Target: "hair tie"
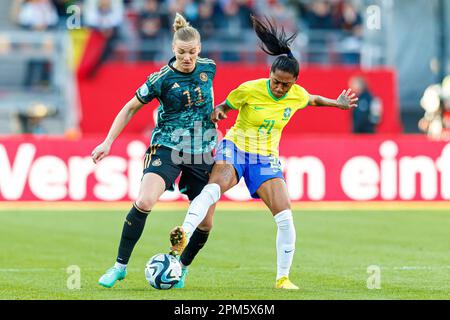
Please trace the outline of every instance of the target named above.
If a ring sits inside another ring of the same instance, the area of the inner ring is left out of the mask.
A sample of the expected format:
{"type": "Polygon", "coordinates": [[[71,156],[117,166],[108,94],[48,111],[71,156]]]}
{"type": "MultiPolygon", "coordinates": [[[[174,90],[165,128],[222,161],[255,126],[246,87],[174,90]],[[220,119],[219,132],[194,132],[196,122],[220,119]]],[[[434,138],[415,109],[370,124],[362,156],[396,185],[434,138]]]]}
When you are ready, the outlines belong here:
{"type": "Polygon", "coordinates": [[[287,54],[288,57],[291,58],[295,59],[295,58],[291,51],[290,50],[287,54]]]}

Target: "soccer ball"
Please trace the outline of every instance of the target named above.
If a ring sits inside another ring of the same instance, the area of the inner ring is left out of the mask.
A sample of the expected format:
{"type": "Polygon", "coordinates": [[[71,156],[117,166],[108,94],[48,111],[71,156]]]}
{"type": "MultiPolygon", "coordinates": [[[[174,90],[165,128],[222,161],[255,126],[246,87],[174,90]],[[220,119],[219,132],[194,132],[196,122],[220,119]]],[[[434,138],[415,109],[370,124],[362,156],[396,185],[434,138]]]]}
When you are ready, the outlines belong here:
{"type": "Polygon", "coordinates": [[[147,281],[153,288],[162,290],[166,290],[172,288],[175,284],[179,282],[182,274],[181,266],[178,260],[174,256],[167,254],[159,253],[150,258],[145,267],[145,276],[147,281]]]}

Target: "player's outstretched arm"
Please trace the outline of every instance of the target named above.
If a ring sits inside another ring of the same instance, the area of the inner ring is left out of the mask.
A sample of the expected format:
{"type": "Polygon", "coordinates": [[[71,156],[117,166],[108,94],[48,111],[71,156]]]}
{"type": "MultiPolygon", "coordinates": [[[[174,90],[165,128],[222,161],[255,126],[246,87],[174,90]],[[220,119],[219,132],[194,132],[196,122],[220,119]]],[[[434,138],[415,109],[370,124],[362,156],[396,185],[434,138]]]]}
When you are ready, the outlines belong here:
{"type": "Polygon", "coordinates": [[[336,100],[330,99],[317,95],[310,95],[309,106],[313,106],[336,107],[341,109],[346,110],[357,107],[358,98],[355,93],[352,93],[351,89],[347,89],[349,90],[344,90],[336,100]]]}
{"type": "Polygon", "coordinates": [[[216,123],[219,121],[227,118],[226,114],[231,110],[234,110],[228,106],[226,102],[227,101],[225,101],[220,104],[216,106],[211,114],[211,118],[212,122],[216,123]]]}
{"type": "Polygon", "coordinates": [[[91,156],[94,162],[97,163],[109,154],[111,146],[114,141],[123,129],[136,112],[144,105],[134,96],[121,110],[117,115],[111,127],[105,140],[92,151],[91,156]]]}

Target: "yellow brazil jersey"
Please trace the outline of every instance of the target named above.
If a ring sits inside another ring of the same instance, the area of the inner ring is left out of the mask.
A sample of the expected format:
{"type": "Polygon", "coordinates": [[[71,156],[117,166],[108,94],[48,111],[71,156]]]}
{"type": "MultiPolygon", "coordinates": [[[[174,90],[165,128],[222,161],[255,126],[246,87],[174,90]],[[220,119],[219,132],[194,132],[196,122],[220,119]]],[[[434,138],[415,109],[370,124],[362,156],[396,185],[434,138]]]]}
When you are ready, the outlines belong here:
{"type": "Polygon", "coordinates": [[[269,86],[269,79],[259,79],[243,83],[230,93],[225,101],[230,108],[240,110],[235,124],[226,134],[225,139],[232,141],[239,149],[246,152],[268,156],[270,155],[278,157],[279,153],[279,143],[281,138],[282,130],[296,111],[304,108],[308,105],[309,99],[309,94],[305,89],[295,83],[284,97],[278,98],[274,97],[269,86]]]}

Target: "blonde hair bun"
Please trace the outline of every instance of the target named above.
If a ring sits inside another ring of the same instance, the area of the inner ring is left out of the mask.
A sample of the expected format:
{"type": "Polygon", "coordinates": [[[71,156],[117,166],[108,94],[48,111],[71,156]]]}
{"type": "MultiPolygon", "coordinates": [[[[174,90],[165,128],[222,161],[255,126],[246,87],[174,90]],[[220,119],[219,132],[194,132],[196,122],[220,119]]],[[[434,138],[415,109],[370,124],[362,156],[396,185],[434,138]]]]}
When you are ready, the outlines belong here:
{"type": "Polygon", "coordinates": [[[181,14],[177,13],[176,14],[175,19],[173,24],[173,28],[175,32],[179,30],[180,29],[185,28],[190,26],[190,24],[181,14]]]}
{"type": "Polygon", "coordinates": [[[176,14],[175,19],[173,25],[174,32],[173,43],[178,40],[185,41],[185,42],[189,41],[196,40],[200,43],[201,39],[199,32],[194,28],[190,25],[190,24],[181,14],[177,13],[176,14]]]}

